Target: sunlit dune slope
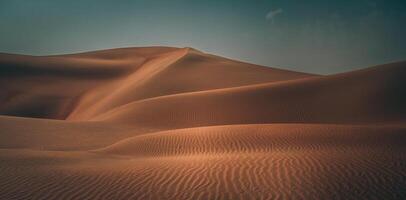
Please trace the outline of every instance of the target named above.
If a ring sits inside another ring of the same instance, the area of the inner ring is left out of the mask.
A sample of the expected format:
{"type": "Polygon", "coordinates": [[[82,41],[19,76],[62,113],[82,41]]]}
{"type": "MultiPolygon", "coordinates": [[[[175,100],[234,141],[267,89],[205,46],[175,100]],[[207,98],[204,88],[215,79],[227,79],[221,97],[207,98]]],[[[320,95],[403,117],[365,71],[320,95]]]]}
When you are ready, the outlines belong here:
{"type": "Polygon", "coordinates": [[[159,126],[167,129],[187,127],[230,124],[269,123],[337,123],[357,124],[362,123],[382,123],[394,121],[403,121],[406,117],[406,87],[406,63],[402,62],[379,66],[364,70],[329,76],[306,78],[297,80],[274,82],[222,89],[178,94],[153,98],[135,102],[119,107],[93,119],[96,120],[106,120],[155,127],[159,126]]]}

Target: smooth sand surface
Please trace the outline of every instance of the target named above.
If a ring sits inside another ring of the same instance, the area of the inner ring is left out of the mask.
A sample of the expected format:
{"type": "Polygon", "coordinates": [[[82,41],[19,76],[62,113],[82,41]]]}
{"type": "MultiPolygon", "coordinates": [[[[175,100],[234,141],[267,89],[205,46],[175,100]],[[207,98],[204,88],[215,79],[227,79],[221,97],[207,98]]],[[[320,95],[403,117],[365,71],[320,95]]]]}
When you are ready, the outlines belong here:
{"type": "Polygon", "coordinates": [[[406,199],[406,62],[393,63],[340,74],[324,76],[284,70],[241,62],[204,53],[192,48],[142,47],[115,49],[56,56],[32,56],[0,54],[0,199],[406,199]]]}

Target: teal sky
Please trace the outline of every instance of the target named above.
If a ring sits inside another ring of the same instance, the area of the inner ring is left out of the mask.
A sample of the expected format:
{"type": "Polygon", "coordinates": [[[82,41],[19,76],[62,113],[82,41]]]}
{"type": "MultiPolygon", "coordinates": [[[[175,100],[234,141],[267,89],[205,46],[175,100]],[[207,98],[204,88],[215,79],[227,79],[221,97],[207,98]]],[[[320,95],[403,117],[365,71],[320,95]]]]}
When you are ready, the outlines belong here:
{"type": "Polygon", "coordinates": [[[0,52],[37,55],[60,54],[129,46],[162,46],[192,47],[210,53],[258,64],[300,71],[324,74],[329,74],[348,71],[374,65],[406,59],[406,1],[402,0],[354,0],[350,1],[302,0],[255,0],[222,0],[195,1],[191,0],[164,0],[160,1],[148,0],[0,0],[0,52]]]}

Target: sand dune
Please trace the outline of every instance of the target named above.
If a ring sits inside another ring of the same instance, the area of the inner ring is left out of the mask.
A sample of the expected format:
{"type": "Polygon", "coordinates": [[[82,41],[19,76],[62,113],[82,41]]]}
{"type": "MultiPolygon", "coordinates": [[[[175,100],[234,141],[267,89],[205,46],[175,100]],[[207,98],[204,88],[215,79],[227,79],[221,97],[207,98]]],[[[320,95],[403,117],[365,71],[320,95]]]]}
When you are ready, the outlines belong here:
{"type": "Polygon", "coordinates": [[[70,120],[84,120],[89,119],[93,116],[106,112],[114,108],[133,102],[154,97],[183,93],[189,92],[202,91],[213,89],[233,87],[260,83],[294,79],[311,76],[312,75],[268,68],[234,61],[205,54],[192,49],[187,48],[177,50],[168,55],[161,56],[144,63],[142,67],[118,83],[115,89],[106,91],[105,88],[90,92],[85,98],[85,102],[79,105],[68,118],[70,120]],[[90,108],[86,101],[92,104],[90,108]],[[223,78],[227,72],[227,79],[223,78]],[[94,102],[97,97],[98,103],[94,102]]]}
{"type": "Polygon", "coordinates": [[[406,116],[406,88],[402,87],[406,82],[406,72],[405,63],[396,63],[366,70],[324,77],[317,77],[288,81],[284,81],[221,89],[165,96],[129,103],[97,117],[93,120],[103,120],[134,124],[153,127],[161,127],[167,129],[202,126],[228,124],[273,123],[344,123],[348,124],[373,123],[381,123],[404,120],[406,116]]]}
{"type": "Polygon", "coordinates": [[[73,120],[85,120],[94,115],[103,113],[113,108],[132,102],[143,99],[171,94],[245,85],[306,77],[312,75],[275,69],[243,63],[205,54],[190,48],[126,48],[71,55],[40,57],[0,54],[0,83],[5,86],[1,97],[0,114],[16,116],[61,119],[67,118],[73,120]],[[227,79],[222,78],[227,72],[227,79]],[[28,83],[29,87],[25,87],[28,83]]]}
{"type": "Polygon", "coordinates": [[[208,54],[191,48],[142,47],[105,50],[75,54],[37,57],[20,55],[0,54],[0,83],[2,87],[0,97],[0,199],[406,199],[406,172],[406,62],[393,63],[341,74],[322,76],[255,65],[208,54]]]}

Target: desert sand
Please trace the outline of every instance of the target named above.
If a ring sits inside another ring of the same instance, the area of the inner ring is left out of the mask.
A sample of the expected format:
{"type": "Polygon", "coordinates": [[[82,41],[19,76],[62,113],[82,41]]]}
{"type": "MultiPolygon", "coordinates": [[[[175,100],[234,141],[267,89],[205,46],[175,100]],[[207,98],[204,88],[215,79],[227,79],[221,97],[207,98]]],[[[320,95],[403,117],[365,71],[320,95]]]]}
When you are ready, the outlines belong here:
{"type": "Polygon", "coordinates": [[[0,199],[376,199],[406,199],[406,61],[370,67],[362,70],[332,75],[318,75],[291,71],[245,63],[205,53],[192,48],[152,47],[114,49],[57,56],[36,56],[0,54],[0,199]]]}

